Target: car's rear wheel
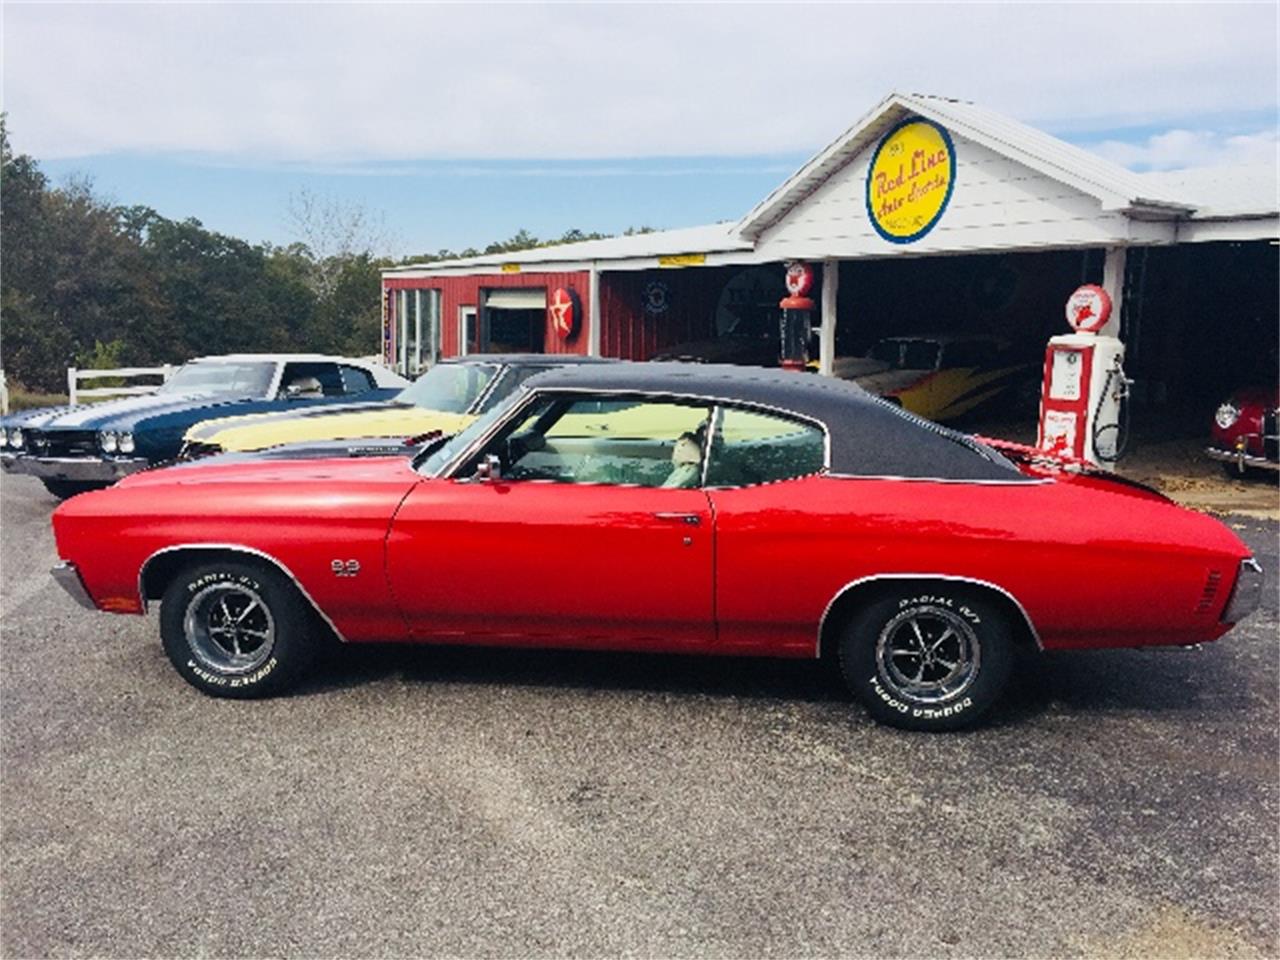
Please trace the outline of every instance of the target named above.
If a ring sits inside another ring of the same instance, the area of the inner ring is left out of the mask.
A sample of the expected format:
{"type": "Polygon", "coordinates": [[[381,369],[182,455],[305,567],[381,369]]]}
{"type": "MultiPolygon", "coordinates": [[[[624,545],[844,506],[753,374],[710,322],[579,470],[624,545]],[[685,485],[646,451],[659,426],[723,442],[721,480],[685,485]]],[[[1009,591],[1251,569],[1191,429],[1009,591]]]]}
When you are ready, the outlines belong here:
{"type": "Polygon", "coordinates": [[[98,489],[104,489],[108,484],[95,482],[42,479],[43,485],[50,494],[59,499],[63,500],[80,493],[98,489]]]}
{"type": "Polygon", "coordinates": [[[879,722],[906,729],[932,731],[954,730],[975,724],[999,700],[1013,665],[1013,637],[1008,618],[999,606],[976,592],[943,582],[896,586],[875,596],[852,615],[839,642],[839,665],[850,690],[879,722]]]}
{"type": "Polygon", "coordinates": [[[235,560],[194,565],[179,572],[164,593],[160,618],[161,639],[167,656],[182,677],[205,693],[218,697],[250,698],[276,694],[296,682],[310,667],[317,644],[315,617],[293,585],[283,575],[268,567],[235,560]]]}

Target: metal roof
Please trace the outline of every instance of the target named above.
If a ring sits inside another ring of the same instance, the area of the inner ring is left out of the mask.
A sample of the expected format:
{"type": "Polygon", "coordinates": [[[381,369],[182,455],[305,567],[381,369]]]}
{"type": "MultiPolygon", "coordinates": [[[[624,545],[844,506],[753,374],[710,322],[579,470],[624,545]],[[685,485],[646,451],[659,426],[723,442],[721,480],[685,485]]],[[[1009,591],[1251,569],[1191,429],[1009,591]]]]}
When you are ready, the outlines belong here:
{"type": "Polygon", "coordinates": [[[680,398],[693,398],[765,408],[796,415],[823,424],[830,440],[830,468],[833,473],[852,476],[882,476],[960,480],[995,480],[1015,482],[1026,478],[999,456],[964,435],[922,419],[872,395],[851,382],[819,375],[741,366],[665,362],[619,363],[563,367],[529,378],[524,385],[528,390],[659,395],[680,398]]]}
{"type": "Polygon", "coordinates": [[[439,267],[493,266],[509,263],[527,265],[655,257],[684,254],[751,250],[753,245],[737,236],[732,223],[723,222],[714,224],[548,246],[519,251],[405,265],[385,270],[384,275],[393,275],[398,272],[428,270],[439,267]]]}
{"type": "Polygon", "coordinates": [[[971,103],[929,95],[892,93],[803,166],[747,214],[736,226],[744,237],[753,238],[778,221],[833,174],[881,137],[894,124],[912,115],[935,121],[946,128],[1100,200],[1105,209],[1167,209],[1170,215],[1187,212],[1194,206],[1160,194],[1140,175],[1103,158],[1015,120],[971,103]]]}
{"type": "Polygon", "coordinates": [[[1280,212],[1280,174],[1275,163],[1223,167],[1191,168],[1180,170],[1149,172],[1140,175],[1152,191],[1179,197],[1194,204],[1196,208],[1192,218],[1197,220],[1218,218],[1263,217],[1280,212]]]}
{"type": "Polygon", "coordinates": [[[507,262],[527,266],[631,260],[684,254],[751,253],[761,232],[778,222],[821,185],[901,120],[914,115],[935,121],[943,127],[1098,199],[1105,210],[1117,210],[1146,219],[1175,219],[1250,218],[1272,216],[1280,209],[1275,166],[1233,167],[1140,174],[1033,127],[973,103],[931,95],[892,93],[822,150],[738,221],[550,246],[521,251],[406,265],[382,271],[389,278],[399,273],[501,266],[507,262]]]}

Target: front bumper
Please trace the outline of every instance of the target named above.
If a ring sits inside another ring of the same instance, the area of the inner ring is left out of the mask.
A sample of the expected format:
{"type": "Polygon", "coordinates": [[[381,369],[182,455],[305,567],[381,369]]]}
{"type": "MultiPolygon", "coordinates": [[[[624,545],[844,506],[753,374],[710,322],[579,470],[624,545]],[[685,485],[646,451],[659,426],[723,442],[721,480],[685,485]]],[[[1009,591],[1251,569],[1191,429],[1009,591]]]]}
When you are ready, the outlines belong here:
{"type": "Polygon", "coordinates": [[[1211,459],[1235,465],[1241,473],[1247,468],[1280,471],[1280,458],[1276,454],[1278,437],[1276,436],[1275,413],[1271,412],[1265,416],[1261,433],[1243,433],[1235,435],[1233,440],[1213,436],[1211,443],[1225,445],[1208,447],[1205,452],[1211,459]],[[1250,450],[1263,452],[1261,456],[1250,450]]]}
{"type": "Polygon", "coordinates": [[[84,584],[75,565],[67,561],[63,561],[55,565],[50,572],[55,581],[81,606],[91,610],[97,609],[84,584]]]}
{"type": "Polygon", "coordinates": [[[0,456],[0,466],[7,473],[30,475],[44,479],[83,482],[99,482],[110,483],[149,467],[149,462],[143,458],[104,459],[81,457],[45,457],[36,455],[7,453],[0,456]]]}
{"type": "Polygon", "coordinates": [[[1235,584],[1221,619],[1225,624],[1236,624],[1256,611],[1260,605],[1264,580],[1264,575],[1261,567],[1254,558],[1250,557],[1240,562],[1235,584]]]}

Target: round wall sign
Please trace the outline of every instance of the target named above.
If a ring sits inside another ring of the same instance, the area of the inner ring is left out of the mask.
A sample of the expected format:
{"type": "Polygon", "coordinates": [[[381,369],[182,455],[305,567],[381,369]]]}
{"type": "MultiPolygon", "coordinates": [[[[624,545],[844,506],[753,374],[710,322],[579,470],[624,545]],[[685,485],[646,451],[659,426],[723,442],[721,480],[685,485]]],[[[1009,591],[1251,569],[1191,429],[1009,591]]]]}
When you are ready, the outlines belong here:
{"type": "Polygon", "coordinates": [[[550,296],[547,307],[550,325],[554,333],[562,339],[568,340],[576,333],[580,322],[581,308],[579,299],[573,290],[565,288],[556,288],[550,296]]]}
{"type": "Polygon", "coordinates": [[[1105,325],[1112,312],[1112,300],[1104,288],[1094,284],[1080,286],[1069,298],[1066,305],[1066,320],[1077,333],[1095,333],[1105,325]]]}
{"type": "Polygon", "coordinates": [[[946,130],[934,122],[917,117],[898,123],[882,140],[873,155],[866,182],[866,207],[870,221],[881,237],[890,242],[904,244],[919,240],[935,226],[946,209],[954,188],[956,162],[954,145],[946,130]]]}
{"type": "Polygon", "coordinates": [[[642,295],[643,310],[654,317],[666,312],[670,306],[670,289],[666,283],[660,280],[652,280],[644,287],[642,295]]]}

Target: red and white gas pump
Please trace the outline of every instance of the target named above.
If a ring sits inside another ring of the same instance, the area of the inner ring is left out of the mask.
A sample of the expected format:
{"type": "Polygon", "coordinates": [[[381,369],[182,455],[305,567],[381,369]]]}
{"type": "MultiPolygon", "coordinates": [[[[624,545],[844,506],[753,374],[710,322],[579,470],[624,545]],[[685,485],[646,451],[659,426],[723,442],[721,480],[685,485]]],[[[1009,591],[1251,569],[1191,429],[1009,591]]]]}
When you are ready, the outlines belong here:
{"type": "Polygon", "coordinates": [[[1112,310],[1111,298],[1101,286],[1087,285],[1078,288],[1067,301],[1066,318],[1075,333],[1051,337],[1046,350],[1037,446],[1043,450],[1086,460],[1111,469],[1124,451],[1125,431],[1123,419],[1129,382],[1123,374],[1124,345],[1118,338],[1098,334],[1107,322],[1112,310]]]}

